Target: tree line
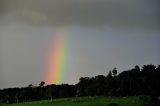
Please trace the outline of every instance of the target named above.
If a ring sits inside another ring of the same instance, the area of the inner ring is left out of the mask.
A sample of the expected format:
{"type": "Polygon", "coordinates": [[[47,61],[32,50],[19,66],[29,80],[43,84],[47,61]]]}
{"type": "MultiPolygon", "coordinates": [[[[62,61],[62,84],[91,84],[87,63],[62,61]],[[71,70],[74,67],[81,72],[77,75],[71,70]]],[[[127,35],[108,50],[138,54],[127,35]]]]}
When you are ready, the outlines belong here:
{"type": "Polygon", "coordinates": [[[53,99],[58,98],[76,97],[79,96],[121,96],[119,97],[134,96],[145,95],[151,97],[151,101],[158,101],[158,100],[160,96],[160,65],[156,66],[151,64],[147,65],[143,65],[141,69],[138,65],[131,69],[127,70],[124,71],[118,74],[118,71],[115,67],[113,70],[109,71],[108,75],[99,75],[94,77],[88,78],[90,77],[84,77],[80,78],[78,83],[74,85],[65,84],[57,85],[53,84],[49,85],[45,85],[45,82],[42,81],[39,85],[40,86],[34,86],[31,84],[27,86],[29,87],[17,88],[7,88],[0,90],[0,103],[14,103],[25,102],[48,99],[52,101],[53,99]]]}

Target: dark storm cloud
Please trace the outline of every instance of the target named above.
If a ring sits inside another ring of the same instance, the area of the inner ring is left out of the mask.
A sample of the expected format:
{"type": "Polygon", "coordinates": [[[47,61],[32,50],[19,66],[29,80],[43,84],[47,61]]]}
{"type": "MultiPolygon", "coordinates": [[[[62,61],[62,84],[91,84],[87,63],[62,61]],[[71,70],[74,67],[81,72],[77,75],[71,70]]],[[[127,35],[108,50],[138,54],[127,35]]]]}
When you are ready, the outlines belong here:
{"type": "Polygon", "coordinates": [[[1,0],[1,16],[3,12],[3,14],[6,14],[2,16],[11,17],[12,17],[11,20],[18,19],[18,21],[24,21],[28,23],[32,23],[38,25],[50,25],[59,26],[70,25],[95,26],[103,26],[124,27],[137,27],[153,29],[159,29],[159,17],[160,7],[159,9],[160,2],[157,0],[103,0],[1,0]]]}

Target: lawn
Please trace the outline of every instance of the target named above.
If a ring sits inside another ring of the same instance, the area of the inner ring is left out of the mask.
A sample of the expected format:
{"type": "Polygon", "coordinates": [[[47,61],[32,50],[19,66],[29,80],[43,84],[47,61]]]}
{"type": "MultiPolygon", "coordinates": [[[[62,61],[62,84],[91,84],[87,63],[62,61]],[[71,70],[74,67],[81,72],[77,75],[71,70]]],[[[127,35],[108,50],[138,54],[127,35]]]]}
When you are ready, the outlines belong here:
{"type": "Polygon", "coordinates": [[[138,97],[78,97],[76,98],[70,98],[56,99],[52,100],[54,101],[46,100],[41,101],[29,102],[24,103],[12,104],[4,104],[0,106],[108,106],[108,104],[112,103],[116,103],[120,105],[118,106],[137,106],[139,105],[139,101],[138,97]]]}

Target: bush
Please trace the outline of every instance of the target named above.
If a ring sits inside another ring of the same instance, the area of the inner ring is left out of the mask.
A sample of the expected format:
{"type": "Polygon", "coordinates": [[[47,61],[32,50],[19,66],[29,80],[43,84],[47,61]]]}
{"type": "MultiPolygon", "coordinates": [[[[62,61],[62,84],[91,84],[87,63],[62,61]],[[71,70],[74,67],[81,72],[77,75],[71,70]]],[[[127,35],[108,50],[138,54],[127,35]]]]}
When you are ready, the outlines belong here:
{"type": "Polygon", "coordinates": [[[116,103],[111,103],[109,104],[107,105],[109,106],[120,106],[116,103]]]}
{"type": "Polygon", "coordinates": [[[140,96],[139,97],[140,106],[149,106],[150,100],[150,98],[148,96],[142,95],[140,96]]]}
{"type": "Polygon", "coordinates": [[[150,98],[150,106],[160,106],[160,100],[159,102],[158,96],[151,95],[150,98]]]}
{"type": "Polygon", "coordinates": [[[144,95],[140,95],[142,96],[139,96],[139,100],[143,102],[149,102],[149,97],[144,95]]]}

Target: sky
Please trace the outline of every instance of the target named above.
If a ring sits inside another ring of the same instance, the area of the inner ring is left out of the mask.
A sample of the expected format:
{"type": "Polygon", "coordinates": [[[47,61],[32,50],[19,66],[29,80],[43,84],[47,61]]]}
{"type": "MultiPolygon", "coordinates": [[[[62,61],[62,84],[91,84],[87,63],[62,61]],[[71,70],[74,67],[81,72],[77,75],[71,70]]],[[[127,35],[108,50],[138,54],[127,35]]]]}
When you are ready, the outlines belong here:
{"type": "Polygon", "coordinates": [[[49,51],[54,46],[50,45],[55,42],[54,35],[55,32],[63,32],[64,36],[68,36],[68,52],[66,65],[68,68],[62,73],[64,74],[62,83],[75,84],[78,82],[80,77],[93,77],[97,75],[107,75],[109,71],[116,67],[119,72],[132,68],[136,65],[142,66],[148,64],[160,65],[160,47],[159,49],[160,41],[160,4],[160,0],[0,0],[0,88],[17,87],[24,87],[30,84],[37,85],[44,80],[47,84],[46,76],[48,74],[47,68],[49,51]]]}

